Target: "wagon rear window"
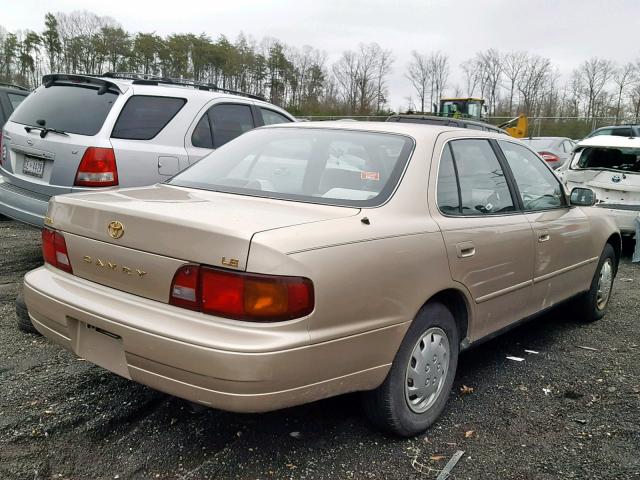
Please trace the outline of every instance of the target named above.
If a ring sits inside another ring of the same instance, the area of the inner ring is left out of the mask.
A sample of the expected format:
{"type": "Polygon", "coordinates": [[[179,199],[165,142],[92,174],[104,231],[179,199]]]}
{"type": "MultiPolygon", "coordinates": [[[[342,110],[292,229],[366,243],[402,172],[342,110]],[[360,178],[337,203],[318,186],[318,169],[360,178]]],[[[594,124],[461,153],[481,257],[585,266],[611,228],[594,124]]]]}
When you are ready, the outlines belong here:
{"type": "Polygon", "coordinates": [[[413,142],[410,138],[395,134],[377,133],[331,129],[297,128],[269,128],[251,131],[220,148],[168,182],[180,186],[265,197],[346,206],[375,206],[384,202],[392,193],[403,171],[413,147],[413,142]]]}
{"type": "Polygon", "coordinates": [[[39,88],[28,96],[15,111],[11,120],[21,124],[33,126],[40,125],[70,133],[92,136],[96,134],[102,127],[107,116],[118,96],[117,92],[110,90],[101,93],[98,86],[66,84],[55,84],[47,88],[39,88]]]}

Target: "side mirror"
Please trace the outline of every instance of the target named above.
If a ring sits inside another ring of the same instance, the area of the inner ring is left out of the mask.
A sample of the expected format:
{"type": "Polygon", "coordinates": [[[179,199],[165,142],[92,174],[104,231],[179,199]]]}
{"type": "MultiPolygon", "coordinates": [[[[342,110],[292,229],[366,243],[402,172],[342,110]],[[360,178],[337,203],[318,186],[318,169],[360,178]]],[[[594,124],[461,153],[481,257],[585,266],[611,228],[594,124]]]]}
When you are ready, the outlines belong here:
{"type": "Polygon", "coordinates": [[[596,196],[594,192],[590,189],[586,188],[577,187],[572,189],[570,196],[570,204],[576,206],[593,206],[596,202],[596,196]]]}

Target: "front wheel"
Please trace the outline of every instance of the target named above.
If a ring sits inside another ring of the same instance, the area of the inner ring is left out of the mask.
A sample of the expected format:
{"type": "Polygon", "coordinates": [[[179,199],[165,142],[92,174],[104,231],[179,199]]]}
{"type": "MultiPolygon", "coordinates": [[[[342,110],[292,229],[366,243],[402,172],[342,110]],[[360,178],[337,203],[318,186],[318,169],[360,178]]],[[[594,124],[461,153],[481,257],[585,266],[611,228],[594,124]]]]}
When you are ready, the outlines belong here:
{"type": "Polygon", "coordinates": [[[415,435],[427,429],[437,418],[443,409],[450,393],[456,372],[459,349],[459,336],[456,324],[452,314],[444,305],[434,302],[423,307],[407,332],[393,362],[387,377],[380,387],[364,394],[364,405],[366,414],[373,423],[382,430],[404,437],[415,435]]]}
{"type": "Polygon", "coordinates": [[[611,297],[614,278],[617,270],[617,258],[614,249],[610,244],[606,244],[600,258],[593,278],[591,283],[590,290],[578,298],[576,307],[579,314],[579,320],[588,323],[598,320],[604,316],[611,297]]]}

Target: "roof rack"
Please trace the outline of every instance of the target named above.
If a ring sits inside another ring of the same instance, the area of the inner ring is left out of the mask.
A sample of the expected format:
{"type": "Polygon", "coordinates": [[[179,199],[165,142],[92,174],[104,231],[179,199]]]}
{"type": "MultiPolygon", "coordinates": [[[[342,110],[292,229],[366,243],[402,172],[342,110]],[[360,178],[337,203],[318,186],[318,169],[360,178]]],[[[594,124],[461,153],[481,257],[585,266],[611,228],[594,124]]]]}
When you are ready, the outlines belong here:
{"type": "Polygon", "coordinates": [[[158,85],[160,84],[186,86],[193,87],[200,90],[213,91],[242,96],[258,100],[265,101],[263,96],[219,87],[213,83],[190,80],[179,79],[168,77],[162,77],[153,75],[143,74],[132,72],[105,72],[99,76],[109,78],[131,80],[133,84],[144,85],[158,85]]]}
{"type": "Polygon", "coordinates": [[[22,86],[9,83],[1,82],[0,81],[0,86],[4,86],[13,88],[24,91],[29,91],[31,90],[27,88],[22,86]]]}

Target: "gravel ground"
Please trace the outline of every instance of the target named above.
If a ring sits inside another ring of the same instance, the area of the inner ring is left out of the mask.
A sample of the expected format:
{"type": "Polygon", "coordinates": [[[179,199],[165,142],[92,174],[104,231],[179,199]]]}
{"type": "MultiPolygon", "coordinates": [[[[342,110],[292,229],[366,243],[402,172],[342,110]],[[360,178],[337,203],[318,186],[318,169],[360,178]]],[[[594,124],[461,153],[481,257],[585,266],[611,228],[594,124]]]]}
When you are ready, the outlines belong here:
{"type": "Polygon", "coordinates": [[[386,437],[371,429],[361,414],[358,395],[349,395],[263,415],[241,415],[212,410],[194,410],[188,403],[121,378],[81,360],[39,336],[23,334],[14,327],[14,301],[24,272],[41,264],[38,231],[11,221],[0,223],[0,329],[0,479],[230,478],[249,479],[291,478],[324,479],[351,478],[389,478],[434,479],[457,449],[466,451],[449,478],[453,479],[640,479],[640,323],[640,267],[623,258],[608,316],[595,324],[581,325],[568,311],[556,311],[463,354],[450,402],[437,424],[421,436],[407,440],[386,437]],[[521,363],[505,359],[507,354],[525,358],[521,363]]]}

